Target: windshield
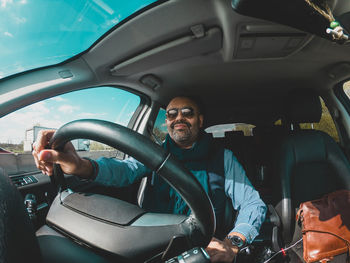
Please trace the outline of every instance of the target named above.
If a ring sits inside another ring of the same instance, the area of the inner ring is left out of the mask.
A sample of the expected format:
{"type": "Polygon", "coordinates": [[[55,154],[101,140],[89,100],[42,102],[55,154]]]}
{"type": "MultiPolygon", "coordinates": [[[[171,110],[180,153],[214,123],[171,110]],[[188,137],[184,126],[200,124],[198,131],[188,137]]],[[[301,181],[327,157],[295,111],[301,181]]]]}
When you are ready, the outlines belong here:
{"type": "Polygon", "coordinates": [[[135,0],[131,1],[119,0],[112,1],[100,0],[79,0],[75,1],[67,0],[0,0],[0,79],[13,74],[40,67],[51,65],[62,62],[78,54],[87,49],[100,37],[110,29],[121,21],[139,10],[155,1],[156,0],[135,0]]]}

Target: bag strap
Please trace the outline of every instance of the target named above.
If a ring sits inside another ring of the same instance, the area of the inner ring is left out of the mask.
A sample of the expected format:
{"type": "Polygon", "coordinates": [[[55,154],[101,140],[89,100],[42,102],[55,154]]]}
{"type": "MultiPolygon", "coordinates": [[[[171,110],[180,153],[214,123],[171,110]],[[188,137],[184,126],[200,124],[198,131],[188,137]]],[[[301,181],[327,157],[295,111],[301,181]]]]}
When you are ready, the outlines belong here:
{"type": "Polygon", "coordinates": [[[303,211],[303,210],[300,204],[300,207],[297,212],[296,215],[296,222],[301,223],[303,220],[303,215],[302,217],[303,211]]]}

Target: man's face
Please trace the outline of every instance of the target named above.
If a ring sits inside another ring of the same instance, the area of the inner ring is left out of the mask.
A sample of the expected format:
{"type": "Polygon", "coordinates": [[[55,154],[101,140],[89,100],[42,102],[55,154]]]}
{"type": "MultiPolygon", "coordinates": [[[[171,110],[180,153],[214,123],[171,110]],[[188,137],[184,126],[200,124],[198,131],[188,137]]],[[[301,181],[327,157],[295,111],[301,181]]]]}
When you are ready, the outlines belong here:
{"type": "Polygon", "coordinates": [[[193,101],[188,98],[184,97],[176,97],[169,103],[166,110],[167,112],[166,123],[169,134],[172,139],[182,148],[187,148],[191,147],[196,140],[200,129],[203,125],[203,115],[200,114],[197,105],[193,101]]]}

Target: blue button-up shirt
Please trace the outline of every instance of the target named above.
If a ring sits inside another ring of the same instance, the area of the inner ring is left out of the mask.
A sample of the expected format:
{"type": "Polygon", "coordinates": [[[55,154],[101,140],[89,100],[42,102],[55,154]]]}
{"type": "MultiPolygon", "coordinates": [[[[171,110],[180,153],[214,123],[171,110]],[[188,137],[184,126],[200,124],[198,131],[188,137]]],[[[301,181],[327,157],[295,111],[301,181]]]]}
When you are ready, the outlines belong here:
{"type": "MultiPolygon", "coordinates": [[[[230,150],[225,149],[224,156],[225,186],[225,193],[232,200],[233,208],[239,212],[234,227],[231,232],[237,232],[245,236],[248,243],[251,243],[258,234],[261,226],[265,218],[267,208],[263,201],[246,176],[243,168],[230,150]]],[[[99,171],[95,181],[104,185],[109,186],[121,187],[129,185],[143,177],[147,176],[150,172],[150,170],[134,158],[129,158],[125,160],[110,159],[103,157],[97,160],[99,167],[99,171]]]]}

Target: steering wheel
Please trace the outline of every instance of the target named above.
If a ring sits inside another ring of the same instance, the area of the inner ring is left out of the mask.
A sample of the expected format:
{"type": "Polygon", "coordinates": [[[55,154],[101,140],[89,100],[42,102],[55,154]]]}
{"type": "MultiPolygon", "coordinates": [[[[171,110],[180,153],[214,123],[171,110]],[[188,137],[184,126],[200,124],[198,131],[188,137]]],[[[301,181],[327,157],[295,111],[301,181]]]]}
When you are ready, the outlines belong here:
{"type": "MultiPolygon", "coordinates": [[[[73,195],[67,190],[59,193],[52,205],[47,217],[47,222],[77,239],[103,250],[134,262],[164,250],[174,236],[186,237],[192,247],[197,246],[207,247],[215,231],[215,218],[212,205],[208,196],[196,178],[179,162],[169,153],[146,137],[130,129],[114,123],[98,120],[85,119],[71,122],[66,124],[56,131],[51,142],[53,149],[62,149],[68,141],[80,138],[89,139],[103,143],[122,151],[138,160],[159,175],[179,193],[188,205],[191,210],[190,216],[149,213],[138,207],[117,199],[107,201],[99,196],[80,195],[77,199],[88,198],[82,206],[87,206],[86,202],[92,202],[98,210],[99,199],[103,205],[108,204],[122,209],[116,217],[123,216],[123,220],[116,221],[96,219],[95,215],[99,213],[93,211],[93,215],[84,215],[84,212],[74,211],[78,209],[67,209],[68,205],[63,202],[64,197],[67,201],[73,195]],[[129,218],[128,212],[132,214],[129,218]],[[126,215],[128,219],[124,220],[126,215]]],[[[63,178],[56,178],[56,182],[63,182],[63,178]]],[[[67,203],[76,202],[71,200],[67,203]]]]}

